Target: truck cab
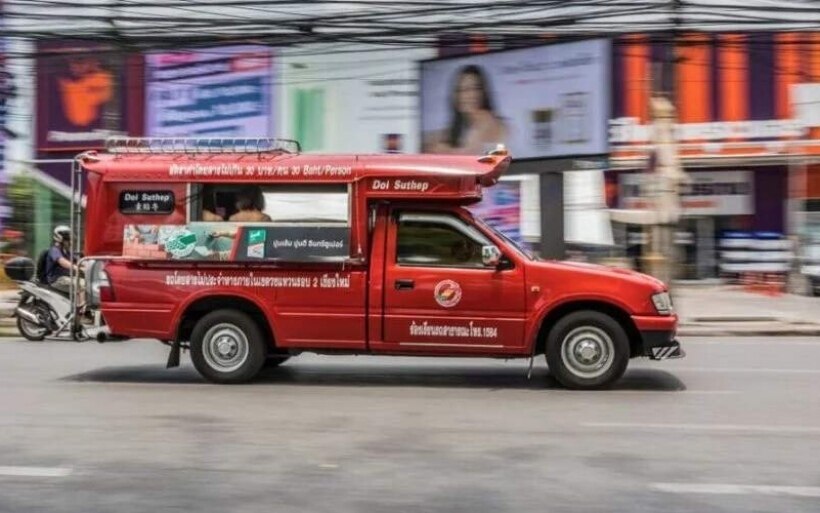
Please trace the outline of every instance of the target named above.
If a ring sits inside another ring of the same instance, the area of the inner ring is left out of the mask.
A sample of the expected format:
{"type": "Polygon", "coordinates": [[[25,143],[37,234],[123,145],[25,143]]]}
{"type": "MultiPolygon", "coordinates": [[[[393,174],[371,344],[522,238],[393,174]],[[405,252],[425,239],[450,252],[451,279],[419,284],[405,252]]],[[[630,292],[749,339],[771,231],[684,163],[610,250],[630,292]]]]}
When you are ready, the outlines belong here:
{"type": "Polygon", "coordinates": [[[158,339],[171,346],[170,363],[177,363],[180,349],[189,349],[194,366],[207,379],[224,384],[251,380],[265,364],[276,365],[301,352],[511,358],[546,357],[551,372],[563,385],[578,389],[608,387],[621,378],[631,357],[672,358],[684,355],[675,337],[677,322],[665,284],[648,276],[626,270],[556,261],[543,261],[472,215],[467,206],[481,200],[483,189],[494,185],[511,161],[503,149],[483,156],[393,155],[305,155],[276,149],[241,152],[172,151],[166,146],[152,148],[150,142],[79,157],[88,182],[85,252],[107,263],[94,284],[96,303],[114,337],[158,339]]]}

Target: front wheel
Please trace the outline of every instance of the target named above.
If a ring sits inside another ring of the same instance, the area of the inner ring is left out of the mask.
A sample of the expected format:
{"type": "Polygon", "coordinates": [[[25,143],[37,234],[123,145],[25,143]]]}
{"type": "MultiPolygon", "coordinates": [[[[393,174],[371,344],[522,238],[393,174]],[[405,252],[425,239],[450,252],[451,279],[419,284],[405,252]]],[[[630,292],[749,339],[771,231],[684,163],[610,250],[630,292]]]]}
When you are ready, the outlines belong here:
{"type": "Polygon", "coordinates": [[[626,370],[630,353],[628,338],[620,323],[608,315],[595,311],[578,311],[569,314],[559,320],[549,332],[546,347],[546,358],[550,371],[561,384],[571,389],[597,389],[609,387],[620,378],[626,370]]]}
{"type": "Polygon", "coordinates": [[[265,339],[257,323],[245,313],[234,310],[217,310],[206,315],[196,323],[192,333],[190,342],[191,358],[198,372],[209,381],[220,383],[240,383],[249,381],[255,377],[266,361],[266,348],[265,339]]]}

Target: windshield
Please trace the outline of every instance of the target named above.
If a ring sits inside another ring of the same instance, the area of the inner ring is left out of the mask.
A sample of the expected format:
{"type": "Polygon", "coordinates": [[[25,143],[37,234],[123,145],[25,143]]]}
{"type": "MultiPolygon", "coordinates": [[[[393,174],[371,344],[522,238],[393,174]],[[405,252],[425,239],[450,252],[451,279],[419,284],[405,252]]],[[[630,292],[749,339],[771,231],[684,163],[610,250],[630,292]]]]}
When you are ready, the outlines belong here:
{"type": "Polygon", "coordinates": [[[519,243],[510,238],[478,217],[473,218],[481,225],[506,242],[510,246],[517,250],[521,254],[530,260],[535,260],[536,256],[529,250],[524,247],[519,243]]]}

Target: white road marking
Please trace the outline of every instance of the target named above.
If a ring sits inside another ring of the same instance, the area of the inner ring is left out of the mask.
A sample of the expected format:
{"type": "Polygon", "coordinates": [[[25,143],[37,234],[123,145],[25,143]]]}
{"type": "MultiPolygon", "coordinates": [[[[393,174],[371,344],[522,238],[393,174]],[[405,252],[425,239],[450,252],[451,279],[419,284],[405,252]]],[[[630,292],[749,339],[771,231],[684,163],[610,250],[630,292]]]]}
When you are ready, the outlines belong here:
{"type": "Polygon", "coordinates": [[[63,467],[42,467],[20,466],[0,466],[0,476],[13,477],[65,477],[70,476],[73,472],[73,468],[63,467]]]}
{"type": "Polygon", "coordinates": [[[713,367],[695,367],[675,366],[668,369],[671,371],[683,371],[713,373],[748,373],[771,374],[820,374],[820,369],[799,369],[777,368],[753,368],[713,367]]]}
{"type": "Polygon", "coordinates": [[[820,348],[820,337],[803,337],[799,340],[781,340],[779,336],[776,340],[771,340],[773,337],[762,337],[758,339],[750,340],[729,340],[725,337],[715,337],[704,339],[692,339],[688,337],[682,341],[683,346],[696,345],[723,346],[730,345],[736,345],[759,346],[761,345],[781,347],[785,345],[792,346],[812,346],[820,348]]]}
{"type": "MultiPolygon", "coordinates": [[[[688,395],[732,395],[739,394],[741,391],[729,390],[616,390],[607,390],[605,395],[628,394],[639,394],[652,395],[652,396],[660,394],[673,394],[677,395],[681,394],[688,395]]],[[[568,391],[567,395],[572,395],[576,393],[573,391],[568,391]]]]}
{"type": "Polygon", "coordinates": [[[682,431],[701,432],[726,432],[749,433],[794,434],[820,434],[820,427],[794,426],[727,424],[691,424],[681,423],[677,424],[669,423],[631,423],[609,422],[583,422],[580,426],[590,428],[644,430],[682,431]]]}
{"type": "Polygon", "coordinates": [[[340,468],[338,464],[334,464],[324,463],[318,465],[318,468],[323,469],[327,469],[331,470],[340,468]]]}
{"type": "Polygon", "coordinates": [[[758,485],[728,484],[690,483],[651,483],[650,487],[655,490],[669,493],[692,494],[741,495],[756,495],[785,496],[811,498],[820,498],[820,487],[788,486],[758,485]]]}

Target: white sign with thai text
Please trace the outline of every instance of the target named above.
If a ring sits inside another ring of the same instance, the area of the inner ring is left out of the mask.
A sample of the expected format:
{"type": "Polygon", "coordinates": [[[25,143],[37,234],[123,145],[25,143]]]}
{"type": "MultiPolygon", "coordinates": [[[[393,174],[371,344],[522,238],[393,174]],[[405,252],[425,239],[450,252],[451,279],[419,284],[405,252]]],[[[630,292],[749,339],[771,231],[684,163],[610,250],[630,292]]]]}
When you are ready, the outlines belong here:
{"type": "MultiPolygon", "coordinates": [[[[690,182],[681,186],[680,197],[683,215],[749,215],[754,213],[752,173],[748,171],[702,171],[689,173],[690,182]]],[[[647,197],[646,186],[650,175],[644,173],[620,174],[619,192],[621,209],[639,209],[652,208],[651,198],[647,197]]]]}
{"type": "MultiPolygon", "coordinates": [[[[806,132],[807,128],[804,122],[800,120],[758,120],[752,121],[689,123],[676,124],[675,128],[676,140],[681,141],[721,141],[735,139],[777,139],[791,137],[802,137],[806,132]]],[[[649,143],[652,138],[652,126],[639,124],[638,118],[627,117],[611,119],[609,123],[609,142],[613,144],[642,143],[649,143]]]]}

